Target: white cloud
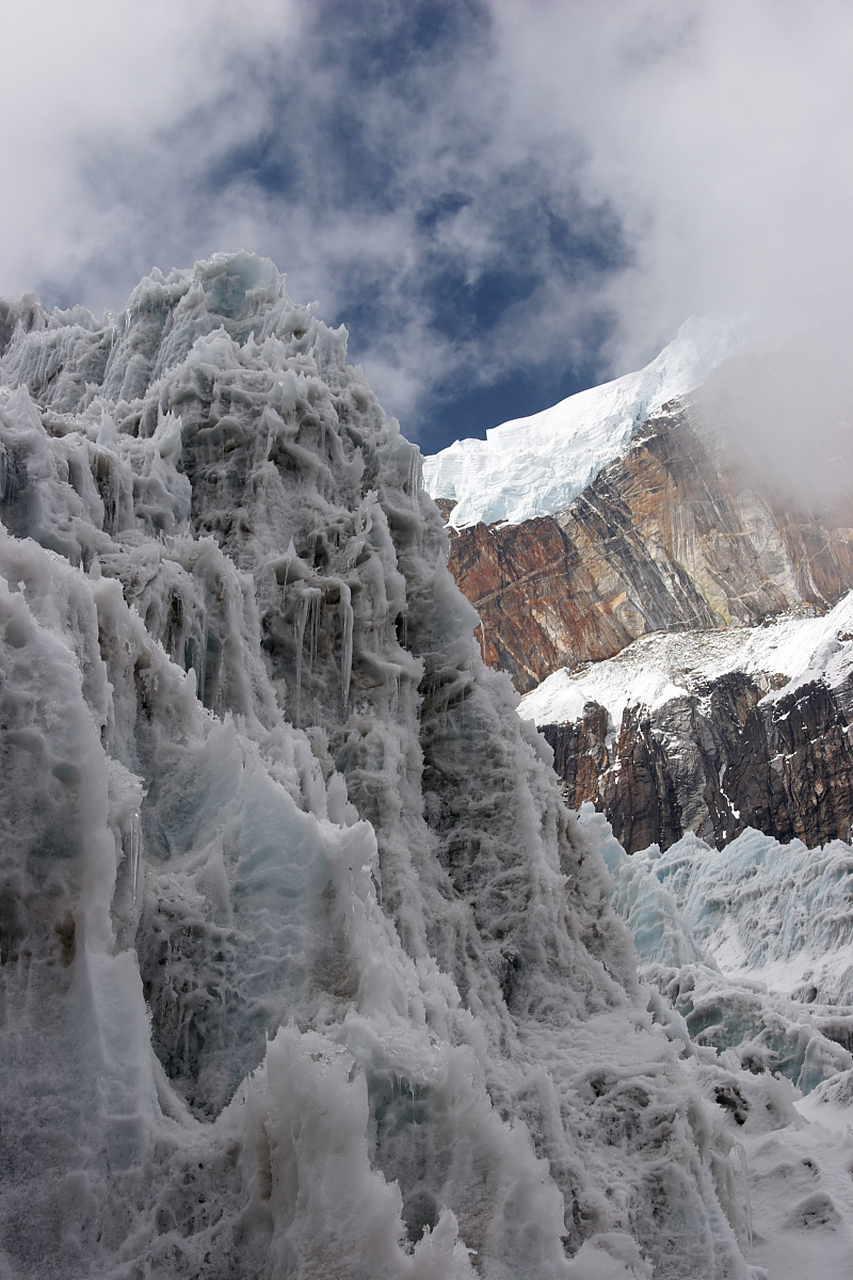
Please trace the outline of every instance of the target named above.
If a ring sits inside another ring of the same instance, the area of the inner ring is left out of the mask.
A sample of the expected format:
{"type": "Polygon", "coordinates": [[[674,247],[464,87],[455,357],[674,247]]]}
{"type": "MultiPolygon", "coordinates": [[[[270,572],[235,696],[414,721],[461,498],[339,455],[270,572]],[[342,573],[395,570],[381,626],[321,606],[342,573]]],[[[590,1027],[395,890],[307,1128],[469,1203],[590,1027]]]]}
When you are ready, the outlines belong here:
{"type": "Polygon", "coordinates": [[[747,357],[719,373],[702,404],[749,467],[790,495],[811,503],[853,495],[853,253],[853,168],[847,159],[853,152],[853,7],[831,0],[819,6],[773,0],[708,0],[702,3],[616,4],[604,6],[578,30],[578,8],[544,5],[530,24],[520,24],[511,5],[502,11],[502,55],[518,87],[522,130],[532,131],[532,67],[549,87],[549,115],[575,128],[586,146],[585,191],[613,200],[636,249],[634,265],[607,282],[606,294],[620,320],[611,351],[615,371],[640,365],[660,347],[687,314],[720,311],[747,316],[765,340],[786,339],[780,352],[747,357]]]}
{"type": "MultiPolygon", "coordinates": [[[[4,198],[0,206],[0,293],[13,295],[45,279],[77,282],[96,304],[105,281],[97,280],[90,293],[85,275],[93,259],[116,247],[135,260],[138,240],[157,241],[156,228],[139,228],[132,208],[123,208],[120,200],[101,204],[102,187],[93,182],[93,171],[122,157],[129,161],[153,147],[159,160],[168,159],[169,127],[220,96],[241,59],[255,51],[261,41],[292,41],[299,28],[294,4],[253,2],[239,8],[223,0],[102,0],[30,0],[24,5],[5,0],[0,17],[4,64],[0,85],[0,110],[5,125],[0,135],[0,169],[4,198]]],[[[258,121],[251,116],[258,103],[248,94],[233,99],[230,113],[216,120],[215,137],[207,140],[215,149],[232,136],[245,136],[258,121]]],[[[169,205],[166,188],[163,221],[167,227],[180,213],[169,205]]],[[[179,163],[197,165],[200,155],[180,157],[179,163]]],[[[118,286],[125,291],[133,281],[129,277],[118,286]]]]}
{"type": "MultiPolygon", "coordinates": [[[[402,46],[396,80],[369,44],[346,60],[358,32],[346,4],[337,16],[350,24],[344,41],[334,25],[335,8],[298,0],[170,0],[34,0],[18,7],[6,0],[0,33],[7,55],[0,104],[7,127],[0,137],[0,294],[32,288],[94,306],[120,306],[133,283],[152,266],[184,265],[219,248],[244,247],[274,257],[296,297],[316,299],[329,319],[359,304],[357,344],[369,375],[393,412],[413,414],[439,380],[455,369],[473,386],[518,370],[553,369],[590,357],[588,329],[607,307],[619,321],[601,375],[635,366],[653,355],[692,311],[752,312],[763,323],[843,322],[853,284],[853,173],[848,159],[853,149],[853,8],[844,0],[613,0],[595,6],[583,0],[490,0],[490,26],[472,19],[433,54],[419,60],[402,46]],[[493,325],[467,328],[463,320],[475,289],[501,274],[530,285],[506,296],[493,325]],[[283,166],[279,188],[238,157],[242,146],[283,166]],[[575,237],[564,253],[551,234],[549,219],[575,237]],[[431,222],[422,216],[436,196],[450,201],[431,222]],[[620,230],[634,257],[618,269],[620,230]],[[360,164],[376,164],[378,177],[365,180],[360,164]]],[[[411,4],[377,2],[357,10],[389,47],[411,4]]],[[[462,0],[434,0],[454,18],[469,12],[462,0]]]]}
{"type": "Polygon", "coordinates": [[[755,312],[760,320],[823,318],[848,306],[853,262],[849,229],[853,212],[853,170],[846,160],[853,148],[853,8],[830,0],[820,6],[774,0],[708,0],[704,3],[616,3],[603,6],[539,4],[530,20],[522,20],[517,5],[501,3],[501,55],[517,93],[519,128],[535,133],[543,114],[582,140],[587,158],[584,176],[586,191],[613,199],[636,246],[636,265],[616,282],[610,294],[623,322],[623,359],[648,354],[689,312],[722,309],[755,312]]]}

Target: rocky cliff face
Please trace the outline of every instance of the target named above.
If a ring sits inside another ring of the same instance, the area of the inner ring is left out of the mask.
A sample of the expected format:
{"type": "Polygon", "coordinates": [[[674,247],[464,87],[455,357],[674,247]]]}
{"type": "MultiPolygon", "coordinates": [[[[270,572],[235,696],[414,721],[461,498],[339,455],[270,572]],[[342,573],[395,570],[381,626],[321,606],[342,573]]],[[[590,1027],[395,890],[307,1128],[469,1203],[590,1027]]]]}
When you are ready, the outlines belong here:
{"type": "Polygon", "coordinates": [[[851,686],[833,690],[817,679],[776,701],[765,703],[758,682],[740,671],[721,676],[700,694],[677,697],[651,713],[639,703],[625,708],[616,736],[609,739],[607,709],[590,702],[580,721],[541,727],[555,752],[555,765],[571,808],[589,800],[605,813],[619,842],[631,853],[655,843],[665,850],[690,829],[713,846],[722,847],[750,826],[785,842],[797,837],[811,848],[837,838],[848,840],[853,826],[853,753],[849,744],[851,686]]]}
{"type": "Polygon", "coordinates": [[[643,633],[686,628],[721,628],[733,623],[752,624],[769,615],[803,603],[823,611],[853,585],[853,512],[819,516],[795,509],[775,495],[746,485],[702,437],[688,410],[672,401],[636,435],[627,453],[609,464],[565,512],[515,525],[475,525],[452,535],[449,568],[482,619],[484,654],[489,663],[509,671],[521,693],[531,689],[555,669],[609,658],[643,633]]]}
{"type": "MultiPolygon", "coordinates": [[[[523,694],[559,668],[576,671],[614,656],[648,633],[689,631],[698,634],[757,623],[792,608],[819,616],[853,585],[853,512],[808,513],[734,470],[688,406],[671,402],[645,424],[623,456],[611,462],[565,512],[515,525],[477,525],[452,534],[449,568],[482,617],[481,642],[487,662],[508,669],[523,694]]],[[[571,807],[591,799],[606,815],[629,853],[655,842],[665,849],[690,829],[719,847],[751,825],[784,841],[797,836],[810,846],[849,836],[853,815],[853,759],[848,741],[850,696],[847,686],[830,688],[819,675],[780,700],[765,697],[791,677],[769,668],[749,675],[734,666],[649,710],[639,690],[613,713],[593,698],[556,724],[536,716],[555,752],[555,765],[571,807]]]]}

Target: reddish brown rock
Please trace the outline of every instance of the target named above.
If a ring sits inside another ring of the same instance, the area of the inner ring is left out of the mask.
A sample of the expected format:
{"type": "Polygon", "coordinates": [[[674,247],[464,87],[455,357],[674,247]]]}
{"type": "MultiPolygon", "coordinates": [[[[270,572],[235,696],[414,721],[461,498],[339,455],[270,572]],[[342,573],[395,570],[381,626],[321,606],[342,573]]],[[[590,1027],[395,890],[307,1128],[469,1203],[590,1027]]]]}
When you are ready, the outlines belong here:
{"type": "MultiPolygon", "coordinates": [[[[554,670],[611,657],[644,632],[748,624],[797,605],[822,611],[853,586],[853,512],[815,515],[798,509],[729,469],[717,446],[705,447],[686,410],[672,404],[644,426],[625,455],[611,463],[565,512],[516,525],[476,526],[451,535],[450,569],[483,620],[486,660],[511,672],[520,691],[526,692],[554,670]]],[[[786,841],[797,836],[810,846],[849,836],[853,822],[853,757],[847,736],[853,721],[853,693],[813,683],[778,703],[760,704],[767,688],[734,671],[711,683],[700,696],[678,697],[651,714],[639,705],[626,708],[620,725],[609,724],[605,708],[589,702],[577,723],[543,726],[570,807],[591,799],[607,816],[629,853],[656,843],[665,848],[689,829],[719,847],[750,825],[786,841]]]]}
{"type": "Polygon", "coordinates": [[[723,627],[732,622],[753,624],[767,615],[805,602],[823,610],[853,585],[853,514],[817,517],[791,508],[774,496],[750,487],[710,456],[684,410],[669,405],[640,432],[625,455],[611,463],[565,512],[516,525],[476,526],[452,534],[449,567],[484,622],[486,661],[511,673],[520,692],[527,692],[555,669],[610,657],[642,633],[686,627],[723,627]]]}

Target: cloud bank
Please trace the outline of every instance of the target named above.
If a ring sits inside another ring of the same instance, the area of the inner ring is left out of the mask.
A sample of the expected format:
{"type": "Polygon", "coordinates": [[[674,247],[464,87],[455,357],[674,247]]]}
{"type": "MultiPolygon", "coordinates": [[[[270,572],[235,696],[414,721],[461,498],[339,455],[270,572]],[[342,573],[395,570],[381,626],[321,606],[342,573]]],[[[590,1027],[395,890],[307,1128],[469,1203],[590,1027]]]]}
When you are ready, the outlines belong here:
{"type": "Polygon", "coordinates": [[[790,332],[820,324],[840,333],[848,322],[853,270],[851,243],[853,111],[853,9],[835,0],[813,6],[788,0],[612,0],[601,6],[574,0],[379,0],[249,1],[238,9],[222,0],[121,0],[36,1],[1,19],[4,48],[12,51],[0,91],[7,128],[0,143],[5,199],[0,214],[0,294],[35,288],[48,303],[118,309],[136,280],[154,265],[166,268],[239,246],[274,258],[297,299],[318,299],[323,317],[349,326],[352,350],[390,409],[428,450],[647,361],[690,313],[744,314],[763,331],[790,332]]]}

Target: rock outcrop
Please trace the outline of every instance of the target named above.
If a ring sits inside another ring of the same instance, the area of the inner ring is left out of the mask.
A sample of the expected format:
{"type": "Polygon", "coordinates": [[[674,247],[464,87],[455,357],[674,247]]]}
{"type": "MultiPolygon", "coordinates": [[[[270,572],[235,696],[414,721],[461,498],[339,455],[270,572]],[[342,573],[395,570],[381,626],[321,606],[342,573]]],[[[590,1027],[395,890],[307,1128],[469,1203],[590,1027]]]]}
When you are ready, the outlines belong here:
{"type": "Polygon", "coordinates": [[[540,726],[552,748],[567,803],[575,809],[588,800],[605,813],[619,842],[631,853],[655,843],[665,850],[689,830],[717,848],[725,845],[750,826],[785,842],[797,837],[811,848],[836,839],[849,840],[853,823],[853,753],[850,740],[852,684],[834,689],[821,680],[812,680],[776,699],[765,699],[761,682],[742,672],[730,672],[697,692],[678,697],[651,711],[639,704],[625,707],[617,733],[609,733],[607,709],[594,702],[587,704],[582,718],[570,724],[540,726]]]}
{"type": "MultiPolygon", "coordinates": [[[[625,454],[608,464],[566,511],[512,525],[477,525],[452,533],[449,567],[482,619],[481,643],[486,661],[509,671],[524,694],[556,670],[578,671],[619,654],[639,637],[657,632],[706,632],[756,624],[793,608],[804,614],[824,614],[853,584],[853,512],[848,508],[809,513],[734,467],[691,407],[671,401],[638,432],[625,454]]],[[[813,678],[779,700],[765,696],[789,678],[769,669],[748,675],[735,667],[649,710],[640,693],[629,696],[614,718],[594,698],[567,723],[539,723],[551,745],[567,802],[575,808],[588,799],[606,814],[618,839],[630,853],[654,842],[666,849],[690,829],[719,848],[750,825],[783,841],[798,837],[810,846],[849,836],[853,820],[853,757],[848,739],[851,722],[849,691],[813,678]]]]}
{"type": "Polygon", "coordinates": [[[512,525],[475,525],[452,534],[449,568],[482,619],[486,662],[509,671],[521,693],[530,690],[554,670],[610,657],[644,633],[685,628],[722,628],[734,623],[749,625],[780,611],[805,603],[822,612],[853,585],[853,511],[815,515],[747,482],[726,464],[685,407],[671,401],[639,431],[625,454],[609,464],[565,512],[512,525]]]}

